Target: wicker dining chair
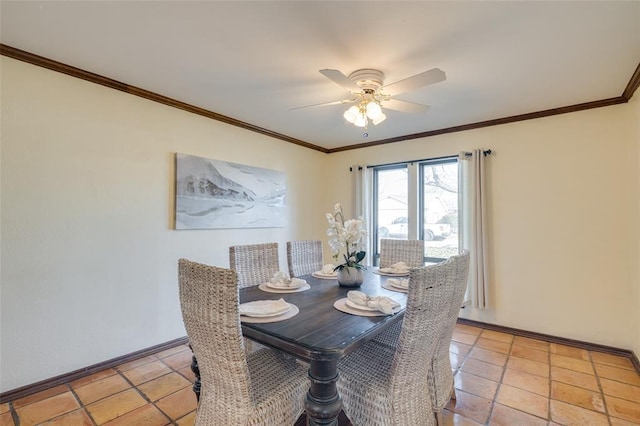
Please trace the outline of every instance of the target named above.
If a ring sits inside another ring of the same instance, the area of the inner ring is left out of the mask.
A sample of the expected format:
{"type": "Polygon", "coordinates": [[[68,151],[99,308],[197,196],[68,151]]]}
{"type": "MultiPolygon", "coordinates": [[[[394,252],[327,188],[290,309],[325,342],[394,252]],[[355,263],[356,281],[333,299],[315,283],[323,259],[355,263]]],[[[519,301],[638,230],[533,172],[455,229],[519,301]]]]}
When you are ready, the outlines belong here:
{"type": "MultiPolygon", "coordinates": [[[[453,283],[453,290],[447,310],[447,315],[442,325],[433,357],[431,361],[428,382],[433,411],[436,415],[438,425],[442,425],[443,421],[441,415],[444,408],[451,398],[455,399],[455,389],[449,354],[451,341],[461,306],[463,305],[466,290],[470,255],[468,250],[463,250],[459,255],[453,256],[444,263],[448,263],[447,279],[453,283]]],[[[401,329],[402,322],[384,331],[372,341],[393,348],[397,347],[401,329]]]]}
{"type": "Polygon", "coordinates": [[[313,273],[322,269],[323,265],[322,243],[318,240],[304,240],[300,241],[287,241],[287,257],[289,273],[291,277],[297,277],[313,273]]]}
{"type": "Polygon", "coordinates": [[[460,254],[452,257],[448,260],[447,280],[453,284],[453,291],[449,299],[449,304],[445,321],[442,328],[431,364],[429,375],[429,387],[433,410],[436,415],[438,425],[443,425],[442,411],[451,398],[456,399],[453,374],[451,369],[450,352],[451,341],[460,310],[463,305],[467,287],[470,258],[470,251],[462,250],[460,254]]]}
{"type": "Polygon", "coordinates": [[[380,239],[380,268],[387,268],[394,264],[401,261],[410,267],[415,267],[424,266],[424,241],[420,240],[408,240],[386,239],[380,239]]]}
{"type": "Polygon", "coordinates": [[[343,409],[354,425],[390,425],[399,426],[432,425],[436,423],[429,391],[428,378],[430,363],[435,351],[443,325],[447,319],[451,297],[454,291],[454,284],[450,277],[453,265],[448,261],[440,264],[415,268],[410,271],[411,285],[408,290],[407,304],[398,341],[397,348],[372,341],[367,343],[341,361],[338,366],[339,370],[338,388],[343,400],[343,409]]]}
{"type": "Polygon", "coordinates": [[[192,347],[197,357],[202,381],[201,394],[196,414],[195,425],[217,425],[293,425],[304,410],[304,399],[309,386],[306,371],[292,358],[285,357],[276,351],[264,349],[249,354],[245,352],[238,307],[239,300],[237,275],[234,271],[180,259],[178,265],[180,302],[184,324],[192,347]]]}
{"type": "Polygon", "coordinates": [[[239,288],[242,288],[259,285],[270,280],[279,270],[278,243],[262,243],[264,244],[242,245],[231,246],[229,249],[230,268],[238,274],[239,288]]]}

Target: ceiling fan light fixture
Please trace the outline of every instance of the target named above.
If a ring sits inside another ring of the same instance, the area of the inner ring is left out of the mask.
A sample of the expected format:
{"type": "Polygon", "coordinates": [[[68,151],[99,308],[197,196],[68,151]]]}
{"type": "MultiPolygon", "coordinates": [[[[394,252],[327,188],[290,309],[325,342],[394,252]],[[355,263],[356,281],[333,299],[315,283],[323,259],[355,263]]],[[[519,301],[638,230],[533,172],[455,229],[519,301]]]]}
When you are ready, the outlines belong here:
{"type": "Polygon", "coordinates": [[[376,125],[382,122],[386,119],[386,115],[385,114],[381,112],[379,116],[373,119],[372,120],[373,124],[376,125]]]}
{"type": "Polygon", "coordinates": [[[355,126],[360,127],[366,127],[368,123],[367,122],[367,118],[365,114],[358,114],[356,119],[353,123],[355,126]]]}
{"type": "Polygon", "coordinates": [[[346,120],[350,123],[354,124],[357,118],[359,113],[359,109],[354,105],[345,111],[343,115],[346,120]]]}
{"type": "Polygon", "coordinates": [[[382,113],[382,111],[381,107],[377,102],[372,100],[373,101],[368,102],[367,107],[366,105],[366,110],[368,118],[374,120],[379,117],[382,113]]]}

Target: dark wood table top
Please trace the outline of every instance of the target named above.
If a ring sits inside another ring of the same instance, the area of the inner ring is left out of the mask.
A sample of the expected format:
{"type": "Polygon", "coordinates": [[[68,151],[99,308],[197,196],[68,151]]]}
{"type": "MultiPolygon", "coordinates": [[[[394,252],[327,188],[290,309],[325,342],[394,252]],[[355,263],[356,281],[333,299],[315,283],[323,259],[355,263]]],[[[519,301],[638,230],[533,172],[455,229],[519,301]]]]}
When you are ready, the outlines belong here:
{"type": "Polygon", "coordinates": [[[309,282],[311,289],[295,293],[273,293],[262,291],[256,286],[239,290],[241,303],[258,300],[276,300],[281,298],[299,307],[299,314],[287,320],[270,323],[242,323],[243,334],[251,339],[286,352],[307,361],[320,358],[329,358],[338,359],[351,352],[402,318],[406,304],[406,294],[385,289],[380,285],[388,278],[373,272],[374,268],[370,268],[364,272],[365,278],[363,285],[357,289],[371,296],[387,296],[402,304],[402,309],[398,314],[387,316],[358,316],[339,311],[332,305],[336,300],[346,297],[348,292],[352,289],[339,286],[336,280],[328,280],[316,278],[311,275],[299,277],[309,282]]]}

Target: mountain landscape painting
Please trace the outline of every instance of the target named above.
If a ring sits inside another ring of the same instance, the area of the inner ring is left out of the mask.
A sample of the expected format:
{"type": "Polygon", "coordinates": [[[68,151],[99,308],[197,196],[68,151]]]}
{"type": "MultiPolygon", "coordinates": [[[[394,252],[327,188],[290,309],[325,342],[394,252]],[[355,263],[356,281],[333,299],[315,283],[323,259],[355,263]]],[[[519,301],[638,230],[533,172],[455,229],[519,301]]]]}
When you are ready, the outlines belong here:
{"type": "Polygon", "coordinates": [[[277,171],[182,154],[176,154],[176,202],[175,229],[252,228],[281,227],[285,226],[287,209],[286,192],[286,173],[277,171]]]}

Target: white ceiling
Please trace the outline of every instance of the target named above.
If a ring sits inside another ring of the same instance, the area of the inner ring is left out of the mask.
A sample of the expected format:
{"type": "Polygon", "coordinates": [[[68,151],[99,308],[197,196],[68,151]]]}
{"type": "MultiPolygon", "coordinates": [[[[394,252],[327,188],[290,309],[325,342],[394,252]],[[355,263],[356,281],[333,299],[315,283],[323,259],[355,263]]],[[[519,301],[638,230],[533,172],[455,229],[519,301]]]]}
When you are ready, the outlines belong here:
{"type": "Polygon", "coordinates": [[[45,57],[242,121],[265,129],[329,149],[402,136],[621,96],[640,61],[640,1],[536,1],[532,2],[444,1],[317,1],[198,1],[2,1],[0,7],[2,44],[45,57]],[[374,68],[384,71],[386,85],[437,66],[447,73],[447,80],[396,97],[432,106],[426,113],[387,112],[387,121],[368,128],[369,138],[363,138],[363,131],[343,120],[343,104],[294,110],[290,108],[344,99],[347,92],[318,72],[325,68],[338,69],[346,75],[359,68],[374,68]]]}

